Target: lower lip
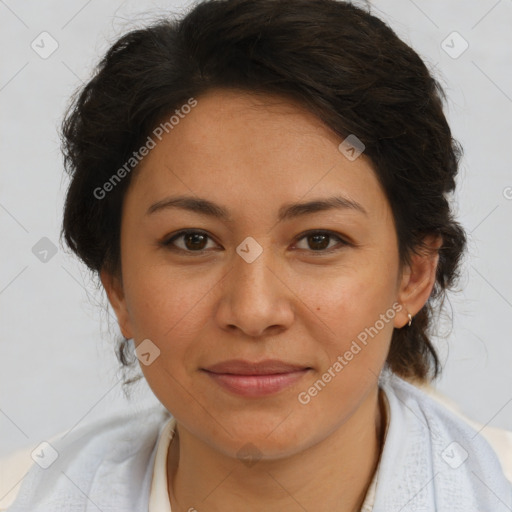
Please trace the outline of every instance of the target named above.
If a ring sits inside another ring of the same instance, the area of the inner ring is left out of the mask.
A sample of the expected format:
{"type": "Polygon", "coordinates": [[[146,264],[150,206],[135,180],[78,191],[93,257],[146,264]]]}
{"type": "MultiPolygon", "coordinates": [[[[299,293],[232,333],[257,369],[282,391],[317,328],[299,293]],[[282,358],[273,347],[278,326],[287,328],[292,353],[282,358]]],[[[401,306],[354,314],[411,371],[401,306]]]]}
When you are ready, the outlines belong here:
{"type": "Polygon", "coordinates": [[[206,371],[207,374],[222,387],[227,390],[238,395],[246,396],[259,397],[276,393],[292,385],[301,379],[310,369],[303,370],[280,374],[260,375],[246,375],[222,374],[206,371]]]}

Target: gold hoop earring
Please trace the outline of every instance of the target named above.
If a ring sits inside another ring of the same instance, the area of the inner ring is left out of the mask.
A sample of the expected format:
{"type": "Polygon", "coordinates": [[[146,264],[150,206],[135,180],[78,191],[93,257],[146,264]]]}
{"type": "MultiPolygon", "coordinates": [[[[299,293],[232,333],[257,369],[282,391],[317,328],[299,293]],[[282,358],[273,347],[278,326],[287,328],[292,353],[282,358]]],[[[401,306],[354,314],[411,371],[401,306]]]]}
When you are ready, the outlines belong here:
{"type": "Polygon", "coordinates": [[[408,315],[408,319],[409,317],[408,326],[409,327],[410,327],[412,323],[412,316],[409,312],[408,315]]]}

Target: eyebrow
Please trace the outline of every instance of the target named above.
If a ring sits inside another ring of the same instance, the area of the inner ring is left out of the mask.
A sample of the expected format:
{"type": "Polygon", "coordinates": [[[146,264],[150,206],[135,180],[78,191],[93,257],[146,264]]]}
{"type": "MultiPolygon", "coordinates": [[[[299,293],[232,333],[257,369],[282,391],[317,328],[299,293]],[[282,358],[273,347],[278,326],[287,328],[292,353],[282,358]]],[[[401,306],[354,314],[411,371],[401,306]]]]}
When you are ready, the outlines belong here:
{"type": "MultiPolygon", "coordinates": [[[[288,220],[314,213],[336,209],[341,210],[350,210],[359,211],[367,216],[367,212],[361,204],[346,197],[338,196],[333,197],[318,199],[307,202],[289,203],[283,205],[278,212],[278,221],[288,220]]],[[[209,200],[190,196],[173,196],[162,199],[150,206],[146,213],[148,215],[161,211],[169,209],[178,208],[218,219],[227,222],[231,222],[232,218],[227,209],[209,200]]]]}

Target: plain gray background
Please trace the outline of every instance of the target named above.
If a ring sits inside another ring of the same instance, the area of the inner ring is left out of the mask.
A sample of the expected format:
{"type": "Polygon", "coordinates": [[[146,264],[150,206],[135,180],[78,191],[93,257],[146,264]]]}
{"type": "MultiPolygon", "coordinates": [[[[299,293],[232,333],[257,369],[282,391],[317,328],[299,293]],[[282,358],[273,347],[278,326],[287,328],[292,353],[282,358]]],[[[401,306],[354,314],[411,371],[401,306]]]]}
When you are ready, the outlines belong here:
{"type": "MultiPolygon", "coordinates": [[[[108,328],[108,313],[104,310],[105,298],[95,288],[83,266],[63,251],[58,240],[66,184],[56,131],[72,91],[89,77],[93,66],[117,36],[168,9],[178,13],[187,9],[184,2],[116,1],[0,0],[0,37],[3,50],[0,81],[1,130],[0,227],[2,233],[0,279],[0,456],[22,447],[38,445],[42,440],[119,409],[142,407],[156,400],[144,382],[134,389],[131,403],[124,399],[113,342],[116,327],[108,328]],[[39,259],[54,244],[58,253],[47,253],[45,262],[39,259]],[[51,55],[52,45],[59,45],[51,55]]],[[[447,113],[454,135],[465,148],[455,201],[457,215],[469,234],[469,251],[462,269],[461,292],[450,294],[445,317],[453,316],[453,330],[445,324],[446,337],[436,341],[446,370],[436,387],[458,403],[463,412],[478,422],[512,430],[512,346],[510,334],[512,311],[512,276],[510,269],[512,249],[512,174],[510,160],[512,125],[512,0],[445,1],[374,0],[371,11],[389,23],[401,38],[417,50],[443,85],[448,95],[447,113]]]]}

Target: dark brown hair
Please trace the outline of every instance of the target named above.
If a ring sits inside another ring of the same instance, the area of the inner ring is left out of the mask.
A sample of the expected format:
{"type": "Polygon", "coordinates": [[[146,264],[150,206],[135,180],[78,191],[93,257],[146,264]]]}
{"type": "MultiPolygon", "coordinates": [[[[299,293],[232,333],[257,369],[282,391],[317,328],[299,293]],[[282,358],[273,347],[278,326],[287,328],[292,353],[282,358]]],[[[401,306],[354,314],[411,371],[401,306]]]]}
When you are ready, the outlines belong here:
{"type": "MultiPolygon", "coordinates": [[[[110,48],[98,66],[92,79],[79,91],[67,113],[62,129],[65,164],[71,179],[65,205],[63,228],[64,240],[92,271],[120,272],[120,230],[122,201],[132,173],[128,174],[100,200],[96,193],[144,142],[158,124],[190,99],[214,88],[232,88],[246,91],[275,94],[299,101],[342,138],[354,133],[365,145],[365,154],[373,163],[392,209],[398,238],[401,265],[409,262],[412,253],[423,250],[422,239],[429,234],[442,236],[435,286],[425,306],[415,315],[412,326],[394,330],[387,362],[391,370],[402,377],[426,380],[440,374],[440,362],[431,341],[433,316],[446,299],[446,290],[454,285],[466,241],[464,231],[452,216],[448,194],[453,192],[462,148],[453,138],[443,111],[444,91],[415,51],[396,36],[390,27],[372,14],[349,3],[333,0],[211,0],[198,3],[181,19],[163,19],[150,26],[127,33],[110,48]]],[[[127,357],[126,343],[121,342],[117,354],[124,366],[134,365],[127,357]]]]}

